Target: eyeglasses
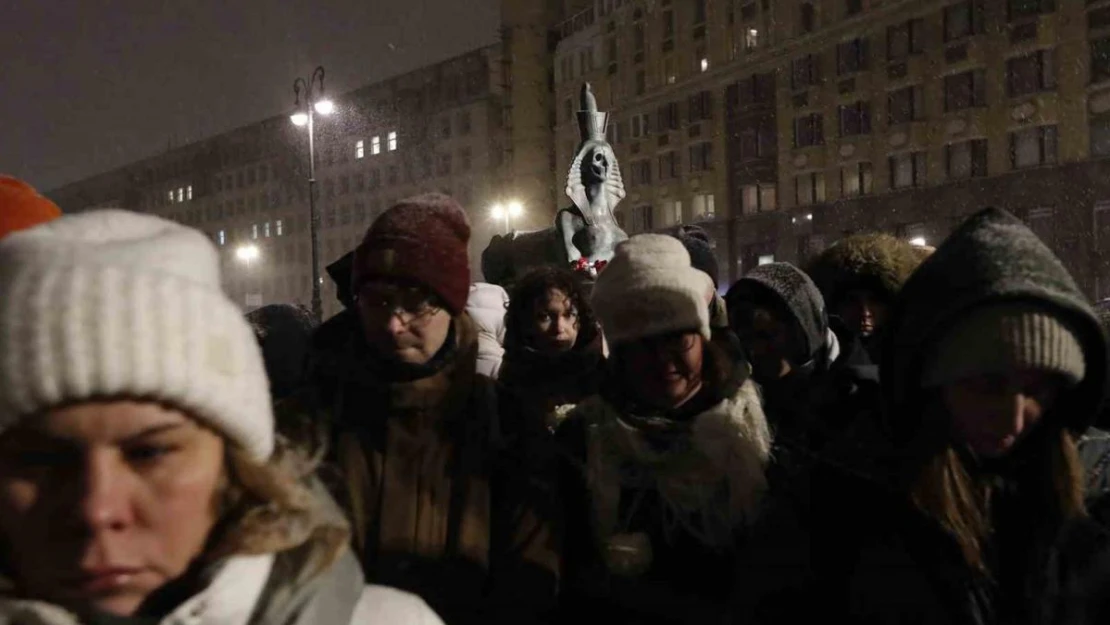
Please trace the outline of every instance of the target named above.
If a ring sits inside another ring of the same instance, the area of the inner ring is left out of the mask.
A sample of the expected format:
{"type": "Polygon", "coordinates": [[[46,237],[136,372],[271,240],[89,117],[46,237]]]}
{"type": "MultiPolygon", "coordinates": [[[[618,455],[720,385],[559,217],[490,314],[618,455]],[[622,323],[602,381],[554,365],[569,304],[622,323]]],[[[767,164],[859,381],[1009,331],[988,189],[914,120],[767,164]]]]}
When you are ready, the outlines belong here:
{"type": "Polygon", "coordinates": [[[384,319],[395,316],[403,323],[407,325],[432,315],[441,309],[423,289],[415,287],[396,287],[382,288],[377,285],[369,285],[359,290],[355,297],[357,303],[365,313],[375,318],[384,319]]]}

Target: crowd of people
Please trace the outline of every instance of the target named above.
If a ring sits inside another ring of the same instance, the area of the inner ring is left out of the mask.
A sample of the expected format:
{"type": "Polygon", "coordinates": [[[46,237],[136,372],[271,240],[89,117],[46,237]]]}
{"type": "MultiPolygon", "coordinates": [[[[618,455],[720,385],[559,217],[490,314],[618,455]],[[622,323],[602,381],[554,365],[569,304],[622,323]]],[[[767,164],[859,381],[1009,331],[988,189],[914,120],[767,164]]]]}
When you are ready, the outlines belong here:
{"type": "Polygon", "coordinates": [[[320,325],[304,308],[279,303],[244,314],[222,291],[218,250],[202,233],[154,216],[113,209],[65,215],[19,180],[0,180],[0,623],[72,624],[621,623],[754,623],[1087,624],[1110,620],[1110,436],[1101,430],[1108,373],[1106,324],[1053,253],[1013,215],[992,207],[973,214],[934,251],[880,233],[846,236],[803,268],[780,262],[754,267],[720,296],[720,271],[706,232],[692,225],[672,234],[638,234],[621,244],[596,279],[567,267],[535,268],[505,287],[472,283],[467,213],[450,197],[434,193],[406,199],[377,217],[356,249],[328,268],[344,310],[320,325]]]}

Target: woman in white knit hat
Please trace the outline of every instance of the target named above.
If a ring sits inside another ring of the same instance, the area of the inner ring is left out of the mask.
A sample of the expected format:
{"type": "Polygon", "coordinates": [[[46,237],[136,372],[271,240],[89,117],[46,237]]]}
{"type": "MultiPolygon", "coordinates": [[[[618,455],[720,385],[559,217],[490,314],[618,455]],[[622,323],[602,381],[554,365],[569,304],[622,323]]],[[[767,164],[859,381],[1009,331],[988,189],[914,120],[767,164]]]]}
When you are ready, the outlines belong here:
{"type": "Polygon", "coordinates": [[[557,431],[557,439],[568,456],[561,484],[567,515],[564,555],[564,617],[626,623],[711,622],[719,620],[731,588],[736,550],[763,492],[771,438],[755,387],[746,372],[711,341],[709,303],[715,288],[707,274],[693,267],[683,243],[666,235],[639,235],[622,244],[594,285],[592,304],[611,348],[607,380],[600,394],[579,404],[557,431]]]}
{"type": "Polygon", "coordinates": [[[390,589],[368,587],[347,546],[347,525],[304,471],[304,464],[275,438],[268,386],[258,345],[239,309],[221,293],[218,252],[201,233],[152,216],[116,211],[97,211],[67,217],[9,237],[0,244],[0,578],[0,622],[66,624],[107,622],[172,623],[439,623],[438,618],[418,599],[390,589]]]}

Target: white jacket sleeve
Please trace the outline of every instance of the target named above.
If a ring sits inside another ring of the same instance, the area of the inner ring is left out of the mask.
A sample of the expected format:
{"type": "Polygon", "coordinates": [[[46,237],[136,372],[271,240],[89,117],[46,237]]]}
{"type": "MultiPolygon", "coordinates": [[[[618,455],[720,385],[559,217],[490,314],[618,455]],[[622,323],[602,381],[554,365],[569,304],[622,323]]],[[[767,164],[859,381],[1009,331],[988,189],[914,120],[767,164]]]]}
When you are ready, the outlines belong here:
{"type": "Polygon", "coordinates": [[[418,596],[389,587],[370,585],[365,588],[352,616],[350,625],[445,625],[438,615],[418,596]]]}

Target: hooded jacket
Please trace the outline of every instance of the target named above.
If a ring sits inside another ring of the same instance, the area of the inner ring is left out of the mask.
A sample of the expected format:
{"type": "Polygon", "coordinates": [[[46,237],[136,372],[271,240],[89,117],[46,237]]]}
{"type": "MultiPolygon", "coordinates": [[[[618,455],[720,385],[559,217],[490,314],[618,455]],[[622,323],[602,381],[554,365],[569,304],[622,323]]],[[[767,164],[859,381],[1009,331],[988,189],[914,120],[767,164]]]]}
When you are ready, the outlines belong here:
{"type": "Polygon", "coordinates": [[[285,304],[274,304],[257,309],[247,315],[262,349],[267,375],[270,381],[271,398],[277,402],[295,393],[306,380],[310,343],[315,324],[311,313],[301,307],[285,304]]]}
{"type": "Polygon", "coordinates": [[[471,284],[466,310],[477,326],[479,331],[478,372],[493,379],[498,378],[504,354],[505,324],[505,315],[510,297],[502,287],[486,283],[471,284]]]}
{"type": "Polygon", "coordinates": [[[919,382],[927,352],[953,322],[974,307],[1007,300],[1033,302],[1056,313],[1079,336],[1089,367],[1082,383],[1061,397],[1049,418],[1059,418],[1076,433],[1084,431],[1094,415],[1106,381],[1106,346],[1100,327],[1078,287],[1056,257],[1018,219],[1001,210],[987,209],[966,220],[906,283],[891,313],[882,361],[882,418],[859,430],[771,505],[757,532],[757,550],[740,576],[737,622],[764,623],[796,622],[802,606],[821,605],[824,617],[839,622],[958,624],[1017,623],[1095,623],[1093,599],[1106,592],[1110,535],[1086,518],[1067,520],[1060,526],[1014,531],[1029,526],[1020,515],[1009,514],[996,529],[1015,540],[990,555],[1011,562],[994,570],[1009,580],[1005,589],[968,568],[953,537],[910,502],[905,485],[905,458],[923,424],[926,395],[919,382]],[[1029,558],[1021,563],[1010,561],[1016,554],[1029,558]]]}
{"type": "Polygon", "coordinates": [[[849,236],[825,250],[806,269],[828,304],[833,307],[847,291],[860,288],[872,290],[890,299],[894,298],[924,258],[922,251],[907,242],[885,233],[874,233],[849,236]]]}

